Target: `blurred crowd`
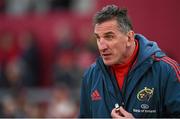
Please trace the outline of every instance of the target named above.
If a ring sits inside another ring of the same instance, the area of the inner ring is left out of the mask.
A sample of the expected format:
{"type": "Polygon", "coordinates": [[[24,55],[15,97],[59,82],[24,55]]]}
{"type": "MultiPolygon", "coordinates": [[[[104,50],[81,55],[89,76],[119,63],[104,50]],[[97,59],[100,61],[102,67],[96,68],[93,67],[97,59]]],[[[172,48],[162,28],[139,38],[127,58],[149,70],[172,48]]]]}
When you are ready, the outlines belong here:
{"type": "MultiPolygon", "coordinates": [[[[0,104],[0,117],[14,117],[18,118],[23,117],[77,117],[79,108],[80,86],[83,72],[89,65],[95,61],[95,57],[98,55],[97,52],[95,40],[87,30],[80,29],[81,35],[79,38],[75,38],[73,33],[74,31],[68,23],[61,23],[61,25],[56,25],[55,29],[53,29],[52,45],[51,49],[45,48],[43,52],[42,47],[43,42],[47,42],[40,38],[36,30],[29,28],[19,31],[15,27],[15,30],[12,30],[7,27],[0,29],[0,97],[1,95],[0,104]],[[48,67],[44,63],[47,59],[51,59],[48,67]],[[51,50],[51,55],[44,56],[48,50],[51,50]],[[45,79],[48,84],[44,85],[45,79]],[[46,77],[46,73],[49,73],[48,77],[46,77]]],[[[12,17],[21,19],[21,17],[31,14],[41,15],[52,14],[55,12],[67,12],[73,14],[79,15],[82,17],[92,12],[96,6],[95,0],[0,0],[0,15],[4,15],[8,17],[12,17]]]]}
{"type": "Polygon", "coordinates": [[[96,3],[99,1],[93,0],[37,0],[39,1],[35,0],[1,0],[0,3],[0,12],[5,12],[6,14],[13,15],[19,15],[17,16],[25,15],[30,12],[33,12],[37,14],[43,14],[49,12],[53,12],[61,10],[62,11],[71,11],[76,12],[79,14],[86,14],[95,10],[96,6],[96,3]]]}

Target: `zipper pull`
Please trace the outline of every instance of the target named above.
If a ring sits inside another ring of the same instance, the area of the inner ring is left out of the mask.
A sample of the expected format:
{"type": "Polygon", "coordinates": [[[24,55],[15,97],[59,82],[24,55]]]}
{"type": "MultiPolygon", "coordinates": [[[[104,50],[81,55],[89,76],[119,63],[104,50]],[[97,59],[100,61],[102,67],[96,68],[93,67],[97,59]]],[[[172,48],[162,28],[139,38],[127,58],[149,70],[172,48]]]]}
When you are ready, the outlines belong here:
{"type": "Polygon", "coordinates": [[[115,106],[115,112],[119,115],[121,115],[120,111],[120,107],[118,103],[116,103],[115,106]]]}

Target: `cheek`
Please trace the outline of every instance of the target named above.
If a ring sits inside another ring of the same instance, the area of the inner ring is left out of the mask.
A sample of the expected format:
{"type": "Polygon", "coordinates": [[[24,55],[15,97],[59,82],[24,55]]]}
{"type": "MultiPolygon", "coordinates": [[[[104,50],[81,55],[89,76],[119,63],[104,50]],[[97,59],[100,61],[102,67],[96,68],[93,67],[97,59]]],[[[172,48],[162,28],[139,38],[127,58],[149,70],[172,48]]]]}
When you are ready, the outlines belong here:
{"type": "Polygon", "coordinates": [[[119,43],[113,46],[113,51],[117,56],[117,54],[121,54],[123,51],[124,53],[125,47],[126,46],[120,43],[119,43]]]}
{"type": "Polygon", "coordinates": [[[114,45],[113,55],[116,61],[117,59],[118,61],[123,58],[126,52],[126,47],[125,46],[121,44],[120,46],[120,44],[115,46],[114,45]]]}

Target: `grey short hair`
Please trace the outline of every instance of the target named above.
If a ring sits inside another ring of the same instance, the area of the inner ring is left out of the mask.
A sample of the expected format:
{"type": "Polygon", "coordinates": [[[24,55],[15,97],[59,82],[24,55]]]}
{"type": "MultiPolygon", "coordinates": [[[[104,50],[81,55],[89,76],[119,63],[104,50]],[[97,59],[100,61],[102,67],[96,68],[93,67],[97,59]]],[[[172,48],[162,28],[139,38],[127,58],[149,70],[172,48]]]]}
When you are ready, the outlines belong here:
{"type": "Polygon", "coordinates": [[[131,22],[127,14],[127,9],[121,9],[119,8],[115,5],[108,5],[104,7],[103,6],[102,10],[98,11],[95,15],[93,19],[94,26],[96,24],[100,24],[104,22],[109,20],[116,19],[117,21],[121,32],[126,33],[131,30],[133,30],[133,27],[131,22]]]}

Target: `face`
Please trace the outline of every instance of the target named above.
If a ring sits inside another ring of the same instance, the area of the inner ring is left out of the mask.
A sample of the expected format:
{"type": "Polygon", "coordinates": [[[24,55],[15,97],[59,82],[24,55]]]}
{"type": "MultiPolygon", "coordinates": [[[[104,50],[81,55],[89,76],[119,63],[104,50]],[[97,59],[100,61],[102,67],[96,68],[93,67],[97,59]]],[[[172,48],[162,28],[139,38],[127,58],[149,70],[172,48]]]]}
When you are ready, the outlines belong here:
{"type": "Polygon", "coordinates": [[[116,20],[109,20],[111,21],[106,21],[100,24],[96,24],[94,29],[94,33],[97,40],[97,44],[99,51],[104,63],[107,65],[121,64],[125,62],[128,57],[129,47],[132,41],[128,39],[132,38],[127,35],[128,34],[123,33],[120,31],[116,20]]]}

